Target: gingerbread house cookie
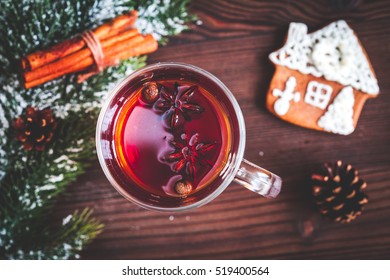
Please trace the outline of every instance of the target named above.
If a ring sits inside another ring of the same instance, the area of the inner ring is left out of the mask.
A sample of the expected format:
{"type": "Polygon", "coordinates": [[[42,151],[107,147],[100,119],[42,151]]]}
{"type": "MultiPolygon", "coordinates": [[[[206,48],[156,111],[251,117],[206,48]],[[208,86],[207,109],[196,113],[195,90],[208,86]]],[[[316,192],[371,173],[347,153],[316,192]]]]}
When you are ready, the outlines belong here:
{"type": "Polygon", "coordinates": [[[347,135],[353,132],[355,128],[362,109],[366,100],[377,96],[379,92],[378,82],[368,57],[365,51],[354,32],[344,20],[339,20],[313,33],[308,33],[307,25],[300,23],[291,23],[288,32],[285,44],[282,48],[270,54],[269,58],[275,66],[276,70],[270,85],[266,103],[268,110],[283,120],[308,128],[325,131],[338,134],[347,135]]]}

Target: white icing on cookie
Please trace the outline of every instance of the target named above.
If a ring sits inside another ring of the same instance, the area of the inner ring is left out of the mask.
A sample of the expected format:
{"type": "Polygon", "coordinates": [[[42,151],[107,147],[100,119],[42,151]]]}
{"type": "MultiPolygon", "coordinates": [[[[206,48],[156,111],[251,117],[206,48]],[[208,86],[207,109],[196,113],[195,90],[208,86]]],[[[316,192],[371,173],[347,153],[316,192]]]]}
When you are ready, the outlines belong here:
{"type": "Polygon", "coordinates": [[[369,94],[378,94],[379,90],[378,83],[373,72],[370,67],[368,60],[355,34],[345,21],[341,20],[332,23],[325,27],[315,32],[308,34],[306,25],[301,23],[291,23],[289,28],[288,35],[285,45],[277,51],[270,54],[271,61],[277,64],[299,71],[304,74],[311,74],[317,77],[323,77],[330,81],[335,81],[345,86],[350,86],[369,94]]]}
{"type": "Polygon", "coordinates": [[[326,84],[323,84],[316,81],[310,81],[308,84],[306,92],[304,101],[309,104],[313,106],[317,107],[321,109],[325,109],[327,106],[329,102],[333,89],[332,87],[326,84]]]}
{"type": "Polygon", "coordinates": [[[274,108],[275,112],[279,115],[285,115],[288,111],[290,107],[290,103],[293,99],[294,102],[298,102],[300,99],[300,93],[298,92],[293,92],[297,84],[296,79],[296,78],[292,76],[286,81],[286,85],[284,91],[282,91],[278,89],[277,88],[273,89],[272,94],[277,97],[279,97],[274,104],[274,108]]]}
{"type": "Polygon", "coordinates": [[[354,130],[353,120],[353,116],[354,110],[353,110],[355,99],[354,100],[353,88],[350,86],[343,88],[335,98],[332,104],[328,108],[327,112],[318,120],[318,125],[325,130],[334,133],[346,135],[351,134],[354,130]]]}

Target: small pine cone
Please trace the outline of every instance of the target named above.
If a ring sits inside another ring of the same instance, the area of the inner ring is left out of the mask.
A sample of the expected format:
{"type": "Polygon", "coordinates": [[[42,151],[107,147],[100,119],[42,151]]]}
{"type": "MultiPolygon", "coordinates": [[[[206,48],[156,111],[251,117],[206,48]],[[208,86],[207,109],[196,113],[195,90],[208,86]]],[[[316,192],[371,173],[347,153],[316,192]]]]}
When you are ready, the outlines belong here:
{"type": "Polygon", "coordinates": [[[34,149],[38,151],[43,151],[47,143],[50,142],[54,134],[54,131],[57,125],[55,119],[53,118],[51,109],[47,108],[42,110],[38,110],[32,107],[27,107],[24,114],[17,118],[14,122],[13,126],[15,130],[16,139],[22,142],[24,150],[30,150],[34,149]]]}
{"type": "Polygon", "coordinates": [[[368,201],[368,197],[363,191],[368,184],[358,177],[358,171],[354,169],[350,164],[343,165],[341,161],[337,161],[335,164],[325,163],[319,171],[311,175],[312,189],[312,194],[315,202],[321,214],[326,217],[336,222],[347,223],[352,221],[361,214],[364,206],[368,201]]]}

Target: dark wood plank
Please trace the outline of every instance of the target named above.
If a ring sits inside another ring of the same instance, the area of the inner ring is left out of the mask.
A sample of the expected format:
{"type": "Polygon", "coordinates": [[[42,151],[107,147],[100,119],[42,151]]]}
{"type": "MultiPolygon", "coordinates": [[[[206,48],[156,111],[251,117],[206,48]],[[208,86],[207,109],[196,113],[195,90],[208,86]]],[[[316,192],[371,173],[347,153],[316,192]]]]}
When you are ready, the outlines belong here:
{"type": "Polygon", "coordinates": [[[247,128],[246,158],[282,176],[284,180],[283,191],[276,200],[267,200],[234,184],[209,205],[185,213],[171,214],[146,211],[126,201],[109,184],[96,161],[86,174],[70,187],[68,194],[61,199],[56,209],[56,215],[60,216],[87,206],[95,209],[95,216],[105,223],[105,230],[99,237],[83,254],[84,259],[165,259],[170,258],[195,259],[261,259],[388,259],[390,255],[390,109],[390,80],[387,76],[390,71],[389,53],[390,49],[390,6],[388,1],[365,1],[353,11],[337,12],[331,9],[327,1],[251,1],[247,0],[221,1],[193,1],[191,10],[198,14],[204,25],[193,25],[193,30],[171,40],[170,44],[150,56],[149,62],[168,61],[181,61],[197,65],[215,74],[232,90],[243,111],[247,128]],[[349,136],[337,136],[304,129],[281,121],[265,111],[264,96],[273,73],[273,66],[268,62],[267,55],[281,46],[289,23],[293,21],[306,23],[313,30],[339,18],[346,19],[358,35],[369,54],[379,80],[381,95],[366,104],[355,132],[349,136]],[[369,203],[362,216],[356,221],[347,225],[341,225],[322,220],[313,212],[308,194],[307,179],[311,168],[317,164],[338,159],[354,164],[368,184],[369,203]],[[318,227],[314,240],[306,240],[299,235],[298,224],[312,215],[318,227]]]}

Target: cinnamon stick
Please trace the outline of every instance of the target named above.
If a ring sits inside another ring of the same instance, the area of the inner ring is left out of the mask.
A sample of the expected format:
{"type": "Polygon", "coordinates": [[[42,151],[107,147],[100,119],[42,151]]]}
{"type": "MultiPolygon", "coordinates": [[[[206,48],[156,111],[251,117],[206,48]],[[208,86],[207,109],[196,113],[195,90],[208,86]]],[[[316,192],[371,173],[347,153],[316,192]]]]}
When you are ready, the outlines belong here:
{"type": "MultiPolygon", "coordinates": [[[[122,31],[126,28],[123,27],[133,26],[138,16],[138,12],[135,10],[130,11],[130,12],[123,15],[117,17],[113,20],[97,28],[93,31],[94,35],[100,40],[107,37],[107,35],[112,34],[112,30],[122,31]]],[[[118,31],[116,34],[119,33],[118,31]]]]}
{"type": "Polygon", "coordinates": [[[27,89],[31,88],[44,83],[55,79],[59,77],[70,73],[77,72],[81,71],[93,65],[94,61],[92,57],[87,57],[87,58],[69,67],[40,78],[33,80],[29,82],[25,81],[24,86],[27,89]]]}
{"type": "Polygon", "coordinates": [[[150,53],[156,51],[158,47],[158,43],[157,42],[151,34],[149,34],[145,36],[143,41],[136,44],[133,47],[129,48],[124,48],[120,49],[120,51],[116,53],[110,53],[110,55],[106,57],[105,57],[104,61],[105,65],[112,65],[116,64],[119,60],[123,60],[131,57],[150,53]]]}
{"type": "Polygon", "coordinates": [[[133,37],[139,33],[137,29],[131,29],[126,31],[115,35],[101,41],[102,50],[103,49],[108,48],[113,45],[120,42],[127,40],[132,37],[133,37]]]}
{"type": "MultiPolygon", "coordinates": [[[[77,37],[65,41],[52,47],[51,49],[44,51],[38,51],[29,55],[21,59],[22,68],[24,71],[29,70],[31,71],[51,62],[83,49],[85,47],[85,43],[83,39],[79,37],[77,37]]],[[[108,37],[111,37],[121,32],[128,27],[134,25],[138,15],[137,11],[133,10],[110,21],[97,28],[93,31],[94,35],[100,40],[102,40],[108,37]]]]}
{"type": "MultiPolygon", "coordinates": [[[[61,72],[61,69],[66,69],[71,66],[80,61],[92,55],[91,51],[88,47],[78,51],[51,63],[50,63],[32,71],[24,72],[24,78],[25,82],[30,82],[37,79],[53,74],[55,72],[61,72]]],[[[102,49],[104,54],[105,54],[112,48],[116,50],[115,44],[124,48],[127,44],[131,46],[138,42],[142,41],[142,35],[140,35],[136,29],[132,29],[124,32],[114,38],[110,38],[101,42],[102,49]]]]}
{"type": "MultiPolygon", "coordinates": [[[[158,44],[151,34],[144,37],[143,36],[141,41],[136,43],[131,46],[127,45],[127,48],[117,48],[118,52],[114,53],[110,51],[110,56],[105,55],[104,62],[105,66],[115,65],[119,61],[131,57],[149,53],[154,51],[158,48],[158,44]]],[[[75,72],[79,72],[85,70],[93,65],[94,63],[92,56],[88,56],[88,57],[75,63],[67,68],[61,70],[39,78],[25,83],[24,85],[26,89],[31,88],[64,75],[75,72]]]]}
{"type": "Polygon", "coordinates": [[[43,65],[77,51],[81,49],[85,46],[85,42],[81,38],[77,37],[65,41],[54,46],[48,50],[42,51],[38,51],[34,53],[28,55],[22,58],[21,62],[23,71],[32,70],[38,68],[43,65]]]}

